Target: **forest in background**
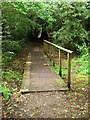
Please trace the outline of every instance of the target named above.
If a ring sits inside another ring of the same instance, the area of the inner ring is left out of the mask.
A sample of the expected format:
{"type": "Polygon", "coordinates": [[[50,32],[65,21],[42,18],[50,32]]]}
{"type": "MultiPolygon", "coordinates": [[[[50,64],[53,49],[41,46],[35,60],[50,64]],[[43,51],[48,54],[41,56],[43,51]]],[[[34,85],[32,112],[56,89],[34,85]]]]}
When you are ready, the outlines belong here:
{"type": "Polygon", "coordinates": [[[74,71],[78,74],[79,72],[79,76],[78,81],[81,76],[83,77],[83,81],[87,84],[85,80],[89,73],[88,68],[89,70],[88,61],[89,57],[88,56],[88,50],[90,35],[90,7],[90,3],[88,2],[75,2],[71,3],[71,2],[66,3],[62,2],[53,2],[25,2],[27,3],[19,2],[2,2],[0,5],[1,6],[2,14],[2,71],[0,72],[2,76],[3,80],[2,86],[0,89],[3,93],[4,96],[7,101],[11,98],[10,97],[15,90],[17,90],[17,86],[19,86],[19,90],[21,85],[23,75],[25,62],[26,58],[22,60],[23,62],[20,61],[20,58],[18,61],[18,55],[22,49],[26,47],[29,41],[33,41],[38,42],[38,34],[42,28],[43,33],[47,33],[47,36],[43,35],[44,36],[40,39],[46,39],[51,41],[56,44],[66,48],[72,49],[75,53],[79,54],[74,58],[74,64],[71,66],[76,66],[77,63],[79,67],[79,70],[77,66],[74,71]],[[18,85],[11,88],[9,83],[11,82],[11,81],[16,83],[18,85]]]}
{"type": "MultiPolygon", "coordinates": [[[[33,42],[40,44],[45,39],[65,48],[67,48],[73,51],[74,55],[72,59],[72,67],[71,74],[72,72],[71,85],[71,89],[70,91],[65,93],[65,94],[70,100],[73,109],[70,111],[73,116],[83,116],[88,110],[87,111],[88,99],[88,89],[89,85],[88,84],[90,83],[88,79],[90,74],[90,56],[89,52],[90,34],[90,2],[2,2],[1,4],[0,2],[1,14],[2,36],[2,52],[0,51],[1,56],[0,57],[2,57],[2,66],[0,69],[0,74],[2,78],[2,85],[0,85],[0,93],[2,93],[3,97],[2,102],[3,100],[3,116],[4,118],[11,117],[14,112],[19,110],[16,109],[18,105],[18,98],[20,98],[20,95],[16,93],[20,92],[23,76],[25,66],[27,58],[30,48],[30,44],[33,42]],[[75,109],[74,107],[76,107],[76,111],[75,109]],[[76,113],[74,112],[79,111],[76,113]]],[[[63,75],[66,76],[67,74],[67,69],[63,68],[63,75]]],[[[58,71],[58,67],[56,64],[55,70],[58,71]]],[[[66,108],[64,112],[68,113],[66,108]]],[[[65,61],[65,66],[66,68],[67,64],[65,61]]]]}

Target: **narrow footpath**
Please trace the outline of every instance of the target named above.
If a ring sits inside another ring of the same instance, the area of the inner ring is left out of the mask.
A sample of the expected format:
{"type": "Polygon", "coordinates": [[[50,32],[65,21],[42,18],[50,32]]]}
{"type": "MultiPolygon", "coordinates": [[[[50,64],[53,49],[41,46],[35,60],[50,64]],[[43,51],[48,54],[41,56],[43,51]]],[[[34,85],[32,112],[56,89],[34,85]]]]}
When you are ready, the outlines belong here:
{"type": "Polygon", "coordinates": [[[64,82],[60,77],[60,76],[56,74],[55,70],[47,57],[47,56],[44,55],[43,49],[41,44],[38,45],[34,43],[32,46],[32,47],[28,56],[28,58],[26,64],[26,70],[24,75],[23,84],[24,82],[23,87],[24,88],[26,89],[24,90],[35,91],[49,91],[56,90],[54,91],[59,90],[63,90],[67,89],[67,85],[64,82]]]}

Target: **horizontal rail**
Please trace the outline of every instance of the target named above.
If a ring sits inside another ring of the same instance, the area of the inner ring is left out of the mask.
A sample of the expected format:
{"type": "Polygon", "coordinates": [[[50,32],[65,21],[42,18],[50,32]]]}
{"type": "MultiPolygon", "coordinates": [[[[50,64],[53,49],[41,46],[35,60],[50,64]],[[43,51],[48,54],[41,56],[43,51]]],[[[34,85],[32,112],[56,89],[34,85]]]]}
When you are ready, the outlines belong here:
{"type": "Polygon", "coordinates": [[[69,53],[72,53],[73,51],[67,49],[59,46],[55,44],[45,40],[43,41],[45,42],[52,45],[53,46],[61,50],[65,51],[69,53]]]}

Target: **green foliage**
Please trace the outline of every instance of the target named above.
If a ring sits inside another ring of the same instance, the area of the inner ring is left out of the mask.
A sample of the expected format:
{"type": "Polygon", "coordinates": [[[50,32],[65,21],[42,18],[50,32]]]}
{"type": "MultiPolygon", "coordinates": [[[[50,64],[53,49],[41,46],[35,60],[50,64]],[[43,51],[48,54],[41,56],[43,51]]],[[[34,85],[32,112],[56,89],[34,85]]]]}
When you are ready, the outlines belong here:
{"type": "MultiPolygon", "coordinates": [[[[88,73],[90,79],[90,52],[88,55],[88,73]]],[[[89,80],[89,82],[90,82],[90,81],[89,80]]]]}
{"type": "MultiPolygon", "coordinates": [[[[3,30],[4,35],[8,38],[9,37],[15,40],[18,39],[22,39],[27,37],[28,36],[36,39],[38,34],[37,32],[42,26],[43,31],[48,31],[46,32],[50,33],[53,42],[58,44],[61,46],[73,49],[74,50],[76,49],[77,51],[77,45],[81,45],[88,40],[88,35],[89,31],[87,31],[87,28],[86,23],[90,24],[89,23],[88,18],[90,17],[90,13],[88,7],[88,3],[86,2],[59,2],[59,1],[54,3],[46,2],[25,2],[6,3],[2,3],[2,13],[4,32],[3,30]]],[[[6,39],[5,36],[4,38],[6,39]]]]}
{"type": "Polygon", "coordinates": [[[81,56],[85,54],[86,57],[88,54],[88,48],[84,42],[82,46],[77,44],[76,47],[77,45],[77,49],[81,54],[81,56]]]}
{"type": "MultiPolygon", "coordinates": [[[[65,69],[62,65],[62,76],[66,76],[68,74],[67,69],[65,69]]],[[[58,75],[59,73],[59,68],[58,64],[55,64],[55,70],[58,75]]]]}
{"type": "MultiPolygon", "coordinates": [[[[3,26],[4,30],[3,33],[5,37],[3,38],[5,39],[10,38],[15,40],[20,39],[22,39],[27,33],[28,28],[29,30],[29,26],[30,22],[29,19],[19,12],[17,6],[17,2],[15,3],[11,2],[13,3],[2,3],[2,8],[3,12],[2,13],[3,20],[2,23],[3,21],[3,26]]],[[[18,7],[21,7],[19,5],[19,4],[18,2],[18,7]]],[[[22,8],[19,8],[19,10],[20,9],[22,8]]]]}
{"type": "Polygon", "coordinates": [[[57,27],[57,25],[56,26],[55,31],[53,31],[52,35],[52,39],[54,43],[59,44],[61,46],[69,48],[73,50],[74,50],[78,48],[77,45],[83,45],[83,42],[84,44],[87,39],[88,41],[88,32],[86,30],[85,21],[86,21],[89,16],[90,18],[90,13],[87,7],[88,5],[88,3],[84,3],[80,2],[77,3],[73,2],[75,3],[68,2],[70,3],[65,2],[67,3],[59,3],[55,6],[55,10],[54,13],[56,17],[56,22],[57,20],[56,25],[58,23],[59,23],[58,26],[60,26],[61,27],[57,27]]]}
{"type": "Polygon", "coordinates": [[[4,40],[2,42],[2,53],[3,51],[2,58],[2,62],[5,66],[6,65],[12,61],[13,61],[19,51],[21,47],[19,42],[18,41],[4,40]]]}
{"type": "MultiPolygon", "coordinates": [[[[72,60],[72,68],[73,68],[72,72],[76,73],[78,80],[80,77],[85,84],[87,79],[83,76],[86,76],[90,71],[87,70],[90,69],[90,66],[88,66],[88,59],[90,59],[90,54],[88,58],[86,42],[87,44],[88,36],[90,32],[89,28],[90,24],[88,18],[90,18],[90,13],[88,7],[88,3],[86,2],[51,2],[53,3],[47,2],[25,2],[21,1],[23,2],[3,2],[1,3],[2,7],[2,30],[3,34],[2,47],[3,54],[2,55],[2,61],[4,66],[9,64],[10,62],[14,60],[20,49],[24,44],[26,39],[37,39],[38,33],[40,29],[41,28],[50,34],[53,42],[61,46],[71,49],[75,51],[79,51],[82,55],[80,57],[72,60]],[[87,27],[86,25],[87,22],[87,27]]],[[[0,91],[2,91],[4,96],[6,100],[10,100],[9,99],[11,95],[11,91],[7,86],[6,82],[9,83],[14,80],[17,81],[21,81],[22,77],[21,73],[20,73],[13,71],[7,70],[9,71],[3,71],[2,75],[3,77],[3,85],[4,86],[0,87],[0,91]]],[[[63,65],[62,70],[62,74],[63,76],[67,76],[67,70],[63,65]]],[[[57,64],[56,63],[55,68],[58,75],[59,72],[59,68],[57,64]]],[[[13,66],[16,67],[17,70],[17,66],[13,66]]],[[[83,86],[81,83],[81,87],[83,86]]],[[[0,73],[1,75],[1,70],[0,73]]]]}
{"type": "Polygon", "coordinates": [[[49,4],[40,2],[34,2],[36,3],[30,2],[24,3],[20,2],[17,2],[13,3],[2,3],[2,7],[3,11],[2,15],[3,19],[3,23],[4,31],[3,30],[4,35],[8,38],[9,37],[13,38],[14,40],[16,39],[20,39],[25,38],[28,34],[32,34],[30,35],[31,37],[34,36],[35,38],[35,34],[38,34],[34,32],[36,31],[34,30],[39,30],[40,27],[42,27],[42,28],[47,30],[51,28],[52,23],[54,22],[54,18],[52,16],[52,12],[50,11],[51,7],[49,4]]]}
{"type": "Polygon", "coordinates": [[[81,75],[87,75],[88,74],[89,66],[88,66],[88,57],[89,57],[88,50],[87,46],[84,43],[83,46],[80,46],[78,45],[78,48],[81,53],[80,56],[78,56],[77,58],[73,58],[73,60],[72,60],[72,67],[75,67],[76,72],[78,72],[79,74],[81,74],[81,75]],[[75,66],[78,66],[78,67],[75,66]],[[78,68],[79,67],[79,68],[78,68]]]}
{"type": "Polygon", "coordinates": [[[3,40],[2,43],[2,51],[5,52],[9,51],[13,53],[14,51],[14,53],[18,53],[18,51],[19,51],[21,47],[18,41],[7,40],[3,40]]]}
{"type": "Polygon", "coordinates": [[[62,76],[67,76],[68,74],[68,70],[64,68],[62,68],[62,76]]]}
{"type": "Polygon", "coordinates": [[[4,94],[3,95],[6,101],[8,101],[9,100],[11,96],[13,91],[14,91],[13,87],[9,89],[8,85],[9,85],[10,82],[16,82],[16,81],[20,83],[21,85],[22,75],[22,74],[18,72],[9,70],[10,71],[4,71],[2,72],[2,76],[3,82],[1,87],[0,85],[0,92],[4,94]],[[10,91],[10,89],[11,89],[11,90],[10,91]]]}
{"type": "Polygon", "coordinates": [[[15,79],[17,81],[21,81],[22,77],[21,73],[14,71],[3,71],[3,81],[9,82],[13,80],[11,79],[15,79]]]}
{"type": "Polygon", "coordinates": [[[88,65],[88,54],[84,55],[82,55],[82,56],[78,58],[74,58],[72,61],[72,67],[74,67],[75,68],[74,72],[84,75],[87,75],[88,73],[89,66],[88,65]],[[76,67],[76,66],[77,66],[78,67],[76,67]]]}
{"type": "MultiPolygon", "coordinates": [[[[87,47],[83,45],[83,46],[80,47],[79,45],[80,49],[80,51],[82,51],[81,55],[77,57],[74,57],[71,61],[71,76],[72,74],[71,78],[74,74],[75,75],[73,79],[72,77],[73,80],[76,76],[76,78],[77,81],[74,82],[76,82],[76,85],[78,80],[78,82],[80,82],[79,79],[83,81],[82,85],[83,83],[84,85],[83,86],[87,85],[87,77],[90,71],[89,70],[90,66],[88,64],[89,59],[88,61],[89,58],[88,49],[87,47]]],[[[64,64],[63,62],[62,69],[62,77],[68,78],[67,77],[68,73],[68,69],[66,68],[67,64],[67,60],[63,60],[64,64]]],[[[58,75],[59,73],[59,68],[58,64],[55,64],[55,70],[58,75]]]]}
{"type": "Polygon", "coordinates": [[[7,65],[9,63],[15,58],[16,54],[14,52],[6,51],[8,52],[4,52],[2,56],[2,61],[3,65],[7,65]]]}
{"type": "Polygon", "coordinates": [[[55,70],[58,75],[59,73],[59,68],[58,64],[55,64],[55,70]]]}
{"type": "Polygon", "coordinates": [[[0,92],[2,92],[5,99],[7,102],[9,100],[11,95],[12,95],[10,89],[6,86],[5,82],[1,87],[0,85],[0,92]]]}

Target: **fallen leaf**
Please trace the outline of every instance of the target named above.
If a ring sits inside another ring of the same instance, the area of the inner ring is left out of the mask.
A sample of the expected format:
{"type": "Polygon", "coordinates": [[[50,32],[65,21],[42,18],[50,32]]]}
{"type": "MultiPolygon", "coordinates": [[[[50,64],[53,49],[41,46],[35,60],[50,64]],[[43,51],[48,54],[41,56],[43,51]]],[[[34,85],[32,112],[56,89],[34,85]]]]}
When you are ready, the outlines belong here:
{"type": "Polygon", "coordinates": [[[45,66],[49,66],[49,64],[47,63],[45,64],[43,65],[45,66]]]}
{"type": "Polygon", "coordinates": [[[30,116],[32,117],[35,113],[34,113],[30,116]]]}
{"type": "Polygon", "coordinates": [[[17,107],[17,104],[12,105],[15,107],[17,107]]]}
{"type": "Polygon", "coordinates": [[[66,110],[64,110],[64,112],[69,112],[66,110]]]}
{"type": "Polygon", "coordinates": [[[12,108],[13,107],[9,107],[8,109],[7,107],[7,110],[11,110],[12,108]]]}
{"type": "Polygon", "coordinates": [[[70,110],[72,114],[73,112],[74,114],[75,110],[70,110]]]}
{"type": "Polygon", "coordinates": [[[80,110],[84,110],[83,106],[82,108],[81,106],[80,110]]]}
{"type": "Polygon", "coordinates": [[[80,109],[80,107],[81,106],[77,105],[77,109],[80,109]]]}

